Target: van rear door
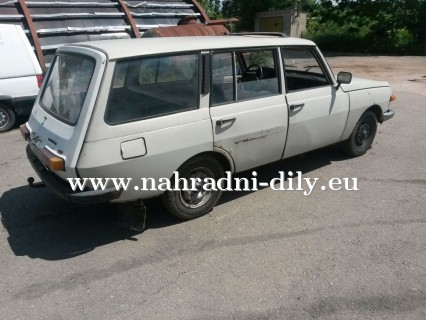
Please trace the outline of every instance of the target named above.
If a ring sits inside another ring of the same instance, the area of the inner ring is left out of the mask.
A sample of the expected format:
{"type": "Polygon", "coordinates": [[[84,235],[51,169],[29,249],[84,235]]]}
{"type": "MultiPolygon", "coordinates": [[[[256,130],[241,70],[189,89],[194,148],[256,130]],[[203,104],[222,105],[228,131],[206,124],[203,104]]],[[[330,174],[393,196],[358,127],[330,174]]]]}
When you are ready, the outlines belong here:
{"type": "MultiPolygon", "coordinates": [[[[42,74],[40,66],[27,38],[21,26],[15,25],[0,24],[0,62],[1,68],[0,79],[6,79],[19,78],[21,82],[23,78],[42,74]]],[[[37,81],[31,86],[35,88],[34,91],[26,94],[35,96],[38,92],[37,81]]],[[[20,88],[16,88],[17,92],[20,88]]],[[[23,86],[21,83],[19,87],[23,86]]]]}
{"type": "Polygon", "coordinates": [[[105,53],[85,47],[67,46],[59,49],[52,63],[46,80],[37,99],[29,120],[26,125],[30,132],[29,142],[35,154],[42,152],[46,150],[65,161],[65,171],[59,171],[55,173],[63,178],[72,177],[78,177],[75,168],[79,156],[96,99],[105,66],[106,58],[105,53]]]}

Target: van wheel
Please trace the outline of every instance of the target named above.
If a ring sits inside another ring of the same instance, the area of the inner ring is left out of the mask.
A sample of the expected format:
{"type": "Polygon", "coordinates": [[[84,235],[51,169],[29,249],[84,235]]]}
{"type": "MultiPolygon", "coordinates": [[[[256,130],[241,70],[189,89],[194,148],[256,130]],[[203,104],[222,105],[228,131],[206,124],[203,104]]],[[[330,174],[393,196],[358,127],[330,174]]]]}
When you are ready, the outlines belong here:
{"type": "MultiPolygon", "coordinates": [[[[175,216],[181,219],[187,220],[197,218],[210,212],[218,201],[221,195],[222,191],[219,190],[215,191],[204,190],[206,183],[205,179],[209,178],[216,181],[225,176],[221,165],[216,159],[205,156],[192,159],[183,164],[179,170],[179,178],[185,178],[188,183],[188,189],[191,189],[191,179],[199,179],[194,184],[195,190],[168,191],[164,193],[162,199],[165,206],[168,211],[175,216]]],[[[177,186],[181,189],[183,186],[183,181],[177,186]]],[[[178,187],[174,186],[174,190],[178,187]]]]}
{"type": "Polygon", "coordinates": [[[14,126],[16,118],[15,114],[12,109],[11,109],[7,106],[3,104],[0,104],[0,132],[4,132],[9,130],[14,126]]]}
{"type": "Polygon", "coordinates": [[[355,127],[349,139],[344,142],[343,149],[348,155],[356,157],[356,156],[360,156],[366,153],[368,149],[370,149],[376,134],[377,128],[377,120],[375,115],[372,111],[368,111],[363,114],[358,122],[355,127]]]}

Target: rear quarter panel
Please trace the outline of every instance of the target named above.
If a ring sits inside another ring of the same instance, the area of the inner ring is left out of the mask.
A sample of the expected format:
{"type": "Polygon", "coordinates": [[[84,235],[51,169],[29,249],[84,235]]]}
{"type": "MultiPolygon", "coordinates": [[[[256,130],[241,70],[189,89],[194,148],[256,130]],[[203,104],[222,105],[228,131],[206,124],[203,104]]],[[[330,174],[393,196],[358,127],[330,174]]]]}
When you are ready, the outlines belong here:
{"type": "Polygon", "coordinates": [[[123,202],[152,197],[163,193],[158,191],[135,191],[133,186],[141,186],[141,178],[153,178],[157,180],[161,178],[171,178],[173,174],[184,162],[198,154],[213,150],[213,136],[208,105],[208,95],[201,98],[199,109],[114,125],[109,125],[105,120],[105,113],[111,86],[114,70],[114,63],[110,62],[107,66],[102,84],[92,116],[89,127],[77,165],[78,174],[82,178],[132,178],[132,185],[116,202],[123,202]],[[145,144],[145,149],[140,152],[140,156],[130,159],[123,159],[122,150],[122,143],[141,138],[145,144]]]}
{"type": "Polygon", "coordinates": [[[212,150],[212,135],[210,119],[193,122],[182,125],[144,132],[144,121],[139,122],[140,133],[91,142],[85,141],[77,168],[81,178],[132,178],[132,183],[129,189],[123,193],[118,201],[129,201],[156,196],[162,193],[161,191],[141,191],[134,190],[134,186],[142,186],[141,178],[152,178],[158,182],[161,177],[170,179],[175,171],[187,160],[198,154],[212,150]],[[129,159],[123,159],[122,144],[137,139],[142,139],[145,143],[145,150],[141,150],[141,156],[129,159]]]}

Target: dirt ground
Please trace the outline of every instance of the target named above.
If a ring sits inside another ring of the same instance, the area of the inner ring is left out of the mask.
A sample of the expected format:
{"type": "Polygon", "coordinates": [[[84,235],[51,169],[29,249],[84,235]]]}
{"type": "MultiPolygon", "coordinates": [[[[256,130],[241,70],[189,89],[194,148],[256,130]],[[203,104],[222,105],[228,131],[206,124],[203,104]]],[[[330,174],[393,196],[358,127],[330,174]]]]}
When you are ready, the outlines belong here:
{"type": "Polygon", "coordinates": [[[400,57],[390,56],[348,56],[328,57],[327,60],[336,75],[339,71],[347,71],[352,73],[354,77],[363,77],[378,80],[384,80],[388,81],[394,90],[406,91],[416,93],[424,92],[426,89],[426,57],[422,57],[404,56],[400,57]],[[374,63],[371,62],[374,58],[374,63]]]}

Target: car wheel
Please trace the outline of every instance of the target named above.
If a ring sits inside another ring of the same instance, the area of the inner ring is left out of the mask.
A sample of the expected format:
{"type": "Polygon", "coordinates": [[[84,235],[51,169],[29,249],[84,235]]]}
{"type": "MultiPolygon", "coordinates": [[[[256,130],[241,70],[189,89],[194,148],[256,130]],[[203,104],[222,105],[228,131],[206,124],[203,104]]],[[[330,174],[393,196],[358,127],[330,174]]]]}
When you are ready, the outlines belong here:
{"type": "MultiPolygon", "coordinates": [[[[205,178],[213,179],[216,181],[224,176],[223,168],[217,160],[209,157],[204,156],[189,160],[178,169],[179,174],[179,178],[185,178],[188,182],[188,188],[191,188],[191,178],[200,180],[194,184],[195,189],[191,190],[169,191],[164,192],[162,200],[165,206],[168,211],[175,216],[181,219],[187,220],[197,218],[210,212],[221,196],[222,191],[218,190],[203,190],[206,183],[205,178]]],[[[178,188],[182,188],[183,182],[182,180],[178,188]]]]}
{"type": "Polygon", "coordinates": [[[3,104],[0,104],[0,132],[4,132],[9,130],[14,126],[16,118],[15,114],[12,109],[11,109],[7,106],[3,104]]]}
{"type": "Polygon", "coordinates": [[[368,111],[363,114],[358,122],[355,127],[350,137],[344,144],[343,148],[346,153],[351,156],[360,156],[366,153],[368,149],[370,149],[375,137],[377,129],[377,120],[375,115],[372,111],[368,111]]]}

